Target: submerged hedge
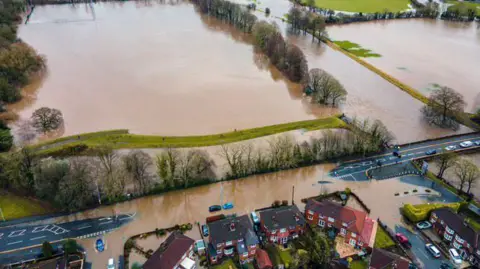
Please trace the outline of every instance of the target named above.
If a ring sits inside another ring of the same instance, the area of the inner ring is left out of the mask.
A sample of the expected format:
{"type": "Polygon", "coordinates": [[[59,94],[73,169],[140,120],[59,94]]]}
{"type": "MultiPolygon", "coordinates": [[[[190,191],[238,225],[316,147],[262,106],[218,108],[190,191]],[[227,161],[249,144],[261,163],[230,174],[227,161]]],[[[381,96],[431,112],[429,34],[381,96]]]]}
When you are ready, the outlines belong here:
{"type": "Polygon", "coordinates": [[[402,212],[405,217],[411,221],[415,223],[421,221],[427,220],[429,218],[430,212],[436,209],[448,207],[452,209],[453,209],[454,212],[458,212],[459,209],[462,203],[458,202],[457,203],[443,204],[434,203],[430,204],[418,204],[420,205],[405,204],[402,209],[402,212]]]}

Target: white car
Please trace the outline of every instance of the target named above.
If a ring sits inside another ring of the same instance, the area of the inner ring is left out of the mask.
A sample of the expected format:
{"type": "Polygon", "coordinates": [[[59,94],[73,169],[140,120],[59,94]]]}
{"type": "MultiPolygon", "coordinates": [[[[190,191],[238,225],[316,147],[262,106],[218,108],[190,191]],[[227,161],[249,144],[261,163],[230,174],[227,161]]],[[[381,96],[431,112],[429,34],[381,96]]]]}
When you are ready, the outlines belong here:
{"type": "Polygon", "coordinates": [[[107,269],[115,269],[115,263],[113,258],[110,258],[108,261],[107,269]]]}
{"type": "Polygon", "coordinates": [[[462,262],[461,256],[458,253],[456,249],[452,248],[448,250],[450,251],[449,252],[451,260],[456,264],[461,264],[462,262]]]}
{"type": "Polygon", "coordinates": [[[467,148],[473,146],[473,142],[470,141],[467,141],[460,143],[460,146],[463,148],[467,148]]]}
{"type": "Polygon", "coordinates": [[[422,221],[416,224],[416,226],[420,229],[427,229],[433,226],[431,224],[429,221],[422,221]]]}
{"type": "Polygon", "coordinates": [[[450,151],[455,150],[457,147],[453,145],[445,147],[445,150],[450,151]]]}
{"type": "Polygon", "coordinates": [[[478,140],[474,142],[475,145],[480,146],[480,140],[478,140]]]}

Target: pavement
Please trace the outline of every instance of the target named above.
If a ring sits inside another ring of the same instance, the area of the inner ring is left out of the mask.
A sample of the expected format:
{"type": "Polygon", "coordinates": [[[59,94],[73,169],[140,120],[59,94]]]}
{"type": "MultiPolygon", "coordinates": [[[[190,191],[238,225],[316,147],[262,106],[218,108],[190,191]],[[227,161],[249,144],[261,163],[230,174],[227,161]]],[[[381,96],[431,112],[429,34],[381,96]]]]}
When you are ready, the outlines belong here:
{"type": "MultiPolygon", "coordinates": [[[[6,227],[0,228],[0,265],[3,259],[7,259],[8,257],[18,255],[13,252],[17,251],[21,251],[38,246],[47,241],[53,243],[72,238],[80,239],[97,236],[114,230],[128,223],[134,219],[135,214],[123,214],[121,215],[88,219],[62,223],[35,225],[23,225],[6,227]]],[[[30,253],[27,250],[26,254],[30,253]]],[[[35,251],[33,249],[31,253],[35,251]]]]}
{"type": "MultiPolygon", "coordinates": [[[[366,173],[367,170],[378,167],[377,161],[381,162],[383,167],[394,164],[408,162],[412,160],[419,159],[427,157],[426,151],[435,149],[438,154],[442,153],[447,146],[456,146],[455,152],[460,152],[466,149],[460,147],[459,144],[466,141],[480,141],[480,133],[474,133],[461,136],[448,138],[444,138],[437,140],[405,145],[400,148],[398,152],[402,157],[400,158],[393,156],[394,149],[388,149],[377,155],[362,159],[355,160],[343,163],[338,166],[330,172],[331,177],[339,178],[348,181],[359,181],[368,180],[366,173]]],[[[475,148],[480,150],[480,146],[475,145],[467,149],[475,148]]]]}

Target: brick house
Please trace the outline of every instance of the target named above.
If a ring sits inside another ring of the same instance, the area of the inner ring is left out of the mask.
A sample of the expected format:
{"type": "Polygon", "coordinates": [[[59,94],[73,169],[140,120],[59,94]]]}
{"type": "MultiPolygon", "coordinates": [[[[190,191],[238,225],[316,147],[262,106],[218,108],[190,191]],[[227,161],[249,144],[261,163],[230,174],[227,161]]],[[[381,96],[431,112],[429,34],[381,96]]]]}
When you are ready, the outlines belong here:
{"type": "Polygon", "coordinates": [[[387,269],[391,268],[400,269],[409,269],[411,262],[406,258],[388,251],[381,249],[374,248],[369,262],[369,269],[387,269]]]}
{"type": "Polygon", "coordinates": [[[252,223],[247,215],[243,215],[238,217],[230,217],[212,222],[208,224],[210,233],[209,236],[208,252],[211,263],[216,264],[225,256],[233,256],[237,251],[241,265],[242,264],[253,261],[259,243],[257,235],[254,232],[252,223]]]}
{"type": "Polygon", "coordinates": [[[472,229],[465,221],[463,217],[455,213],[449,208],[441,208],[432,211],[430,218],[433,228],[442,239],[450,246],[456,248],[463,259],[469,261],[473,264],[479,264],[480,260],[479,238],[479,234],[472,229]]]}
{"type": "Polygon", "coordinates": [[[260,226],[262,231],[265,232],[266,238],[269,242],[283,244],[287,243],[289,240],[294,239],[305,232],[306,222],[303,216],[296,205],[285,206],[263,210],[259,212],[260,216],[260,226]]]}
{"type": "Polygon", "coordinates": [[[195,263],[193,259],[193,252],[194,240],[188,237],[177,231],[171,233],[167,238],[160,246],[144,264],[141,268],[148,269],[155,269],[159,268],[166,269],[195,269],[195,263]]]}
{"type": "Polygon", "coordinates": [[[378,223],[368,217],[367,213],[330,201],[321,201],[321,202],[311,199],[309,199],[305,208],[305,216],[309,224],[314,226],[317,225],[322,228],[335,228],[339,235],[345,238],[344,242],[353,246],[354,247],[361,247],[369,249],[373,248],[378,223]]]}

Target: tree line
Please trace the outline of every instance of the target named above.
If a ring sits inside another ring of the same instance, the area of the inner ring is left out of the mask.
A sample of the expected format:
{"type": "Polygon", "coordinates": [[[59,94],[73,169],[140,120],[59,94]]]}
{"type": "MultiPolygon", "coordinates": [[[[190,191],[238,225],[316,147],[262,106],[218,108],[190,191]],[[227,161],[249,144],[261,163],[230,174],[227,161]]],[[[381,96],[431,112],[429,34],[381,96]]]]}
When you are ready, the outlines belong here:
{"type": "Polygon", "coordinates": [[[456,177],[456,182],[460,191],[470,195],[471,188],[477,184],[480,178],[480,170],[477,165],[467,158],[461,158],[454,152],[445,152],[434,158],[434,160],[438,167],[437,177],[443,179],[445,172],[453,169],[453,173],[456,177]]]}

